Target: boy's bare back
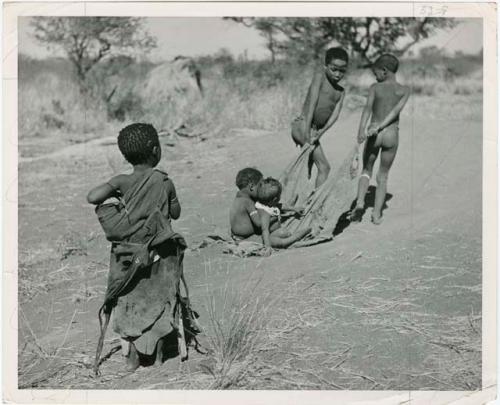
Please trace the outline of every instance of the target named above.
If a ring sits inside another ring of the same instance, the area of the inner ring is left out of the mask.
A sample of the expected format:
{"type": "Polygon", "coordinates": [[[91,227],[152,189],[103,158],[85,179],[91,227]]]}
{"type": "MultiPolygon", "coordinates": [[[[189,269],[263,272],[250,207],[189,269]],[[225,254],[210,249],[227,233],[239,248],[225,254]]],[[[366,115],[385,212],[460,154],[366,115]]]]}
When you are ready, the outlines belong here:
{"type": "MultiPolygon", "coordinates": [[[[402,99],[408,92],[409,88],[394,81],[395,82],[389,82],[377,83],[373,85],[374,99],[372,109],[372,116],[371,123],[379,123],[383,121],[391,111],[402,99]]],[[[399,121],[399,114],[396,119],[393,122],[399,121]]]]}

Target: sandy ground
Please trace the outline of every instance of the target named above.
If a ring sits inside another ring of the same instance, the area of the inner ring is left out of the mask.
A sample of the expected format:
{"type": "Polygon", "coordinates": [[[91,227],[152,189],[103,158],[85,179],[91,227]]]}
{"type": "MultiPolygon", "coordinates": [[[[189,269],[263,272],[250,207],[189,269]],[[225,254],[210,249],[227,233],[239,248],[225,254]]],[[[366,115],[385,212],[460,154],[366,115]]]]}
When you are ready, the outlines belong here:
{"type": "MultiPolygon", "coordinates": [[[[92,379],[90,367],[98,336],[97,310],[104,296],[109,244],[105,240],[92,208],[84,201],[88,189],[121,168],[116,145],[93,143],[78,146],[42,159],[21,161],[19,171],[19,387],[84,388],[196,388],[218,387],[257,389],[417,389],[468,390],[481,387],[481,210],[482,122],[406,117],[402,120],[399,151],[390,174],[385,222],[379,227],[370,224],[370,207],[360,224],[351,224],[329,244],[280,252],[268,258],[241,259],[222,254],[219,245],[186,252],[185,275],[191,286],[192,302],[208,332],[200,337],[201,346],[210,347],[211,327],[209,305],[213,301],[218,319],[227,321],[246,304],[257,310],[256,339],[250,350],[221,372],[218,354],[201,355],[191,348],[189,360],[181,364],[178,357],[169,360],[160,368],[140,368],[136,373],[126,373],[115,335],[108,333],[103,354],[110,354],[102,366],[102,377],[92,379]]],[[[286,131],[275,133],[243,129],[206,141],[182,139],[176,147],[164,149],[164,164],[176,185],[183,210],[181,219],[173,225],[193,247],[210,232],[224,230],[228,220],[228,210],[235,192],[234,179],[237,170],[248,165],[259,167],[266,175],[277,176],[297,152],[286,131]]],[[[324,136],[324,148],[335,170],[352,144],[360,113],[344,114],[335,129],[324,136]]],[[[36,156],[32,148],[20,146],[21,156],[36,156]]],[[[368,197],[369,206],[373,204],[373,192],[368,197]]]]}

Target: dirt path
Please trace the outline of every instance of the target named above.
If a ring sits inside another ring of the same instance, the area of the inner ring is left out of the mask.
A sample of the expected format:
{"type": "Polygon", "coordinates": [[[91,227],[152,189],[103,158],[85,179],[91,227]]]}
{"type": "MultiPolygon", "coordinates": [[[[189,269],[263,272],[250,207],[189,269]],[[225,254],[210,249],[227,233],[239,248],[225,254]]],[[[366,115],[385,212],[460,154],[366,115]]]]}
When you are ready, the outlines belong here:
{"type": "MultiPolygon", "coordinates": [[[[472,121],[455,122],[405,119],[401,125],[400,148],[389,179],[389,200],[384,223],[377,228],[369,222],[369,210],[361,224],[349,226],[330,243],[303,249],[292,249],[265,259],[238,259],[222,254],[218,246],[186,253],[185,274],[191,284],[193,303],[201,315],[201,322],[210,330],[210,302],[214,300],[220,319],[228,319],[244,300],[273,303],[259,317],[265,321],[261,328],[263,340],[235,362],[226,376],[230,388],[331,389],[470,389],[480,386],[481,371],[481,123],[472,121]]],[[[103,378],[90,379],[88,367],[95,348],[98,326],[95,314],[104,294],[107,265],[108,246],[84,197],[88,189],[121,167],[121,159],[113,146],[92,144],[79,148],[76,155],[55,154],[48,159],[25,161],[20,166],[19,238],[21,315],[19,321],[19,376],[21,385],[66,388],[204,388],[218,381],[208,370],[220,370],[217,355],[204,356],[191,350],[190,361],[180,364],[178,358],[169,360],[161,369],[142,368],[132,375],[121,372],[124,363],[118,351],[103,364],[103,378]]],[[[297,152],[286,134],[243,130],[229,133],[224,137],[195,143],[188,141],[165,151],[165,164],[177,187],[183,209],[182,217],[174,226],[193,245],[205,235],[226,226],[228,209],[235,192],[233,184],[237,170],[248,165],[258,167],[267,175],[277,176],[297,152]]],[[[325,135],[324,147],[335,168],[351,145],[359,114],[345,115],[333,133],[325,135]]],[[[105,353],[117,345],[110,333],[105,353]]],[[[206,346],[211,342],[206,335],[199,340],[206,346]]]]}
{"type": "MultiPolygon", "coordinates": [[[[68,158],[80,158],[81,156],[86,154],[88,150],[97,147],[116,144],[116,139],[115,135],[110,137],[100,138],[90,140],[85,142],[74,144],[56,150],[52,152],[30,157],[19,156],[19,164],[28,163],[43,160],[49,159],[68,158]]],[[[19,145],[22,146],[28,146],[26,145],[19,145]]]]}

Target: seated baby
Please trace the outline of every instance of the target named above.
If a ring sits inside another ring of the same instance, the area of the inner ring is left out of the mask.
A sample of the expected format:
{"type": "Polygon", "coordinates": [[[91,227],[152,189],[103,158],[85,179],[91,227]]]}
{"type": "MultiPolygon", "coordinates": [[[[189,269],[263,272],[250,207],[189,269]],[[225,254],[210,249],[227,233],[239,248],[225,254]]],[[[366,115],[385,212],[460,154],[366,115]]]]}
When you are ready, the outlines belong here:
{"type": "Polygon", "coordinates": [[[257,211],[255,207],[259,185],[263,178],[262,172],[254,168],[249,167],[241,170],[237,174],[235,183],[238,189],[230,210],[229,217],[231,236],[235,241],[250,240],[261,242],[261,232],[260,219],[257,211]]]}
{"type": "Polygon", "coordinates": [[[311,230],[310,228],[293,233],[287,231],[280,227],[280,223],[281,211],[294,211],[298,214],[300,210],[286,207],[279,203],[282,191],[282,187],[279,181],[273,178],[269,177],[260,182],[259,185],[255,206],[259,214],[263,242],[270,255],[271,248],[286,248],[307,235],[311,230]]]}

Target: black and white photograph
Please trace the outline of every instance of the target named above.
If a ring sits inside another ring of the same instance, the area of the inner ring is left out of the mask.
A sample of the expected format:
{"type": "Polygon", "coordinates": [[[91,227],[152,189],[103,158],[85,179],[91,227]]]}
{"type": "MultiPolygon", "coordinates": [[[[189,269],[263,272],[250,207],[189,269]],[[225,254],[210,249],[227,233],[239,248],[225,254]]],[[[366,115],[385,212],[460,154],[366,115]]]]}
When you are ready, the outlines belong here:
{"type": "Polygon", "coordinates": [[[484,223],[485,189],[484,54],[485,20],[481,17],[448,17],[446,3],[422,5],[413,16],[299,16],[115,16],[44,16],[35,13],[17,18],[17,284],[4,285],[18,296],[15,316],[17,347],[17,390],[35,390],[480,391],[484,388],[484,223]]]}

